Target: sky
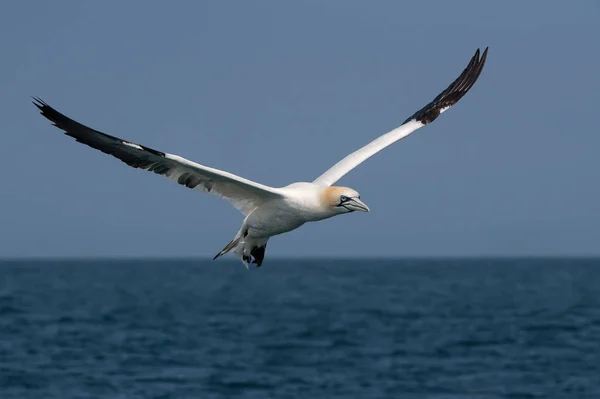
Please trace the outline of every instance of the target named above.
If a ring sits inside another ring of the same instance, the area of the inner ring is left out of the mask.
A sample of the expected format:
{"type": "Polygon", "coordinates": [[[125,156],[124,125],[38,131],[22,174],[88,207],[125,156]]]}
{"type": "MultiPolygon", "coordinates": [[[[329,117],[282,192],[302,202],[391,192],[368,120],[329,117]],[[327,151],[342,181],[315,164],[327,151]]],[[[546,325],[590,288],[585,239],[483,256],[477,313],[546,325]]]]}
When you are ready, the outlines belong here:
{"type": "Polygon", "coordinates": [[[475,86],[458,104],[428,126],[374,156],[337,183],[357,189],[372,211],[340,216],[270,239],[266,257],[275,257],[536,256],[600,256],[600,134],[596,117],[600,100],[600,4],[596,1],[551,2],[535,0],[498,2],[464,1],[283,1],[255,1],[5,2],[0,5],[0,102],[2,121],[0,168],[4,171],[0,194],[0,258],[29,257],[211,257],[233,238],[244,217],[222,199],[184,188],[158,175],[135,169],[64,136],[37,112],[29,97],[38,96],[68,116],[101,131],[276,187],[313,179],[349,153],[395,127],[428,102],[457,77],[477,48],[490,47],[487,65],[475,86]]]}

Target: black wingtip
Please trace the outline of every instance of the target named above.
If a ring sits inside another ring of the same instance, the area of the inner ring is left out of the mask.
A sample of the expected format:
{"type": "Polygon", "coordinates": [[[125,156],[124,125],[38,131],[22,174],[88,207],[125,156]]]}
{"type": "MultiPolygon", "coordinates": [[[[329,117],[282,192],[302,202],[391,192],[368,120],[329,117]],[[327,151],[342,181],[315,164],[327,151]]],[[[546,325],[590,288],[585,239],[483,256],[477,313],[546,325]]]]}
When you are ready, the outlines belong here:
{"type": "Polygon", "coordinates": [[[446,109],[452,106],[462,98],[471,88],[477,80],[482,71],[486,61],[489,47],[486,47],[483,52],[478,48],[470,60],[467,66],[457,78],[441,93],[431,102],[407,119],[404,123],[408,122],[412,120],[416,120],[424,124],[428,124],[432,122],[446,109]]]}
{"type": "Polygon", "coordinates": [[[75,123],[74,121],[57,111],[47,103],[39,97],[32,97],[32,102],[39,110],[41,115],[47,119],[55,126],[65,131],[66,134],[70,134],[66,131],[69,130],[65,128],[66,124],[75,123]],[[61,127],[60,125],[65,125],[61,127]]]}
{"type": "Polygon", "coordinates": [[[483,65],[484,65],[487,58],[488,51],[489,47],[486,47],[481,57],[479,62],[481,66],[481,69],[483,69],[483,65]]]}
{"type": "Polygon", "coordinates": [[[68,119],[63,115],[59,113],[39,97],[32,96],[32,102],[39,110],[41,115],[50,121],[51,121],[54,126],[58,126],[58,118],[61,117],[68,119]]]}
{"type": "Polygon", "coordinates": [[[49,105],[41,99],[42,98],[31,96],[33,97],[31,97],[33,101],[32,102],[37,108],[41,110],[45,107],[49,105]]]}

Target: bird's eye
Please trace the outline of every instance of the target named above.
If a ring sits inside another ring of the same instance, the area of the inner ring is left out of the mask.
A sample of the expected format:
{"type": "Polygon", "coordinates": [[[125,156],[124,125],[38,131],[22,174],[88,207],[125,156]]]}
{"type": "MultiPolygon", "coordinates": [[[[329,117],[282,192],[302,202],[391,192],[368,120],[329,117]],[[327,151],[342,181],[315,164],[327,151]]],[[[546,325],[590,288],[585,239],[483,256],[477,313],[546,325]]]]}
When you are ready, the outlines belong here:
{"type": "Polygon", "coordinates": [[[348,201],[348,197],[347,197],[343,195],[342,194],[340,198],[341,202],[345,202],[348,201]]]}

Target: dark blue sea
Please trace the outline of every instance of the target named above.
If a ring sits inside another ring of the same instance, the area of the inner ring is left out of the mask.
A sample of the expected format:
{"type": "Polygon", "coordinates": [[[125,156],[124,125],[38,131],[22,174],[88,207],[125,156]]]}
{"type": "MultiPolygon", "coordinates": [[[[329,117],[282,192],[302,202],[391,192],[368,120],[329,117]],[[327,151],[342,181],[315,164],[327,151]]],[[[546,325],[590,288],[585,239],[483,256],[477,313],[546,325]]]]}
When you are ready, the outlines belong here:
{"type": "Polygon", "coordinates": [[[281,260],[267,258],[262,268],[248,271],[236,261],[172,260],[133,260],[5,261],[0,263],[0,398],[318,398],[484,398],[600,398],[600,260],[549,259],[347,260],[281,260]]]}

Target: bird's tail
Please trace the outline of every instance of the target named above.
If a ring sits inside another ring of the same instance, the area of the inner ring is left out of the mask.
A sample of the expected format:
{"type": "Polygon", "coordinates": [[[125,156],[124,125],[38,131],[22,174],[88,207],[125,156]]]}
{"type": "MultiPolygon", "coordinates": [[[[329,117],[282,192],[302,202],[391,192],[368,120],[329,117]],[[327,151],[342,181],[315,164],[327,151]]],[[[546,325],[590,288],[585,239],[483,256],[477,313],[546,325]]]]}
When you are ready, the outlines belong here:
{"type": "Polygon", "coordinates": [[[219,252],[213,259],[214,260],[227,253],[235,249],[239,243],[241,238],[239,235],[235,235],[237,236],[219,252]]]}

